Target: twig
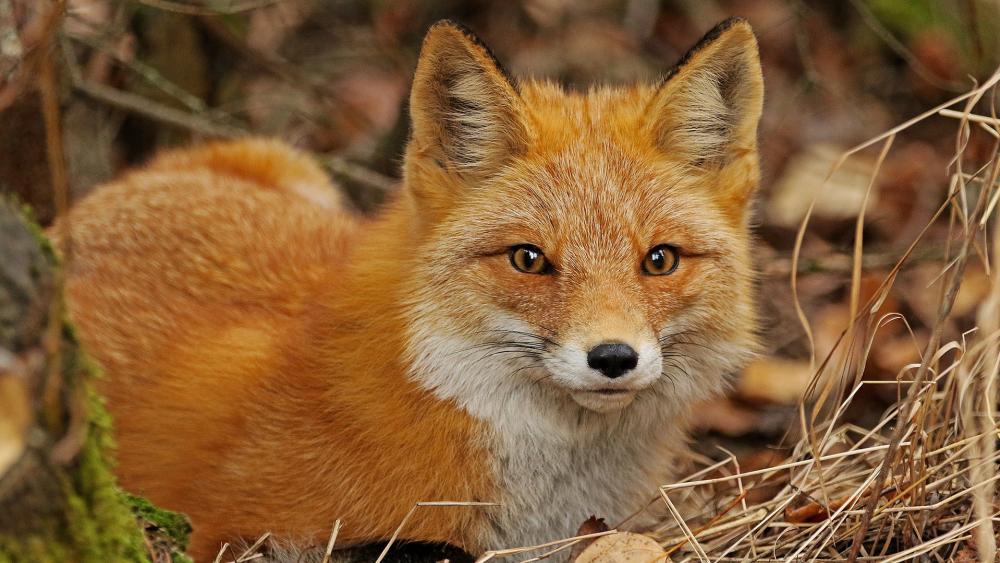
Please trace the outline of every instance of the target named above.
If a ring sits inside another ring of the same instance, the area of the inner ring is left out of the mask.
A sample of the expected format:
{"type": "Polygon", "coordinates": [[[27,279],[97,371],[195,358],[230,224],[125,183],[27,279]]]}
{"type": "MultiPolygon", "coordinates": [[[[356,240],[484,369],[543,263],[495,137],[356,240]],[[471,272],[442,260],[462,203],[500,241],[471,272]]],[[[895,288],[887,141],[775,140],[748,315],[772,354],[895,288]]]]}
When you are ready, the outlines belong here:
{"type": "Polygon", "coordinates": [[[230,549],[230,543],[223,543],[215,559],[214,558],[214,563],[221,563],[223,555],[230,549]]]}
{"type": "Polygon", "coordinates": [[[374,188],[383,193],[391,193],[398,187],[398,181],[385,175],[380,174],[362,166],[353,163],[341,157],[330,155],[321,155],[319,159],[332,173],[341,175],[346,178],[364,185],[374,188]]]}
{"type": "Polygon", "coordinates": [[[209,137],[228,138],[234,138],[248,135],[247,131],[243,129],[213,122],[188,112],[172,108],[155,102],[144,97],[99,84],[82,81],[74,85],[77,90],[94,99],[126,111],[144,116],[159,122],[178,127],[209,137]]]}
{"type": "MultiPolygon", "coordinates": [[[[236,138],[250,135],[249,131],[240,127],[218,123],[194,114],[166,106],[137,95],[99,84],[94,84],[81,79],[74,84],[75,88],[87,96],[117,108],[209,137],[220,138],[236,138]]],[[[394,190],[397,183],[395,180],[334,155],[322,155],[318,159],[334,173],[387,194],[394,190]]]]}
{"type": "Polygon", "coordinates": [[[991,125],[1000,126],[1000,119],[976,114],[961,112],[949,109],[942,109],[938,111],[939,115],[952,118],[991,125]]]}
{"type": "Polygon", "coordinates": [[[557,540],[536,545],[517,548],[487,551],[478,558],[475,563],[484,563],[498,557],[505,557],[509,555],[515,555],[528,552],[535,551],[549,547],[558,546],[571,543],[575,544],[582,540],[597,538],[617,533],[619,532],[614,529],[604,531],[557,540]]]}
{"type": "MultiPolygon", "coordinates": [[[[53,24],[47,27],[48,35],[39,45],[38,60],[38,85],[41,95],[47,154],[56,217],[65,217],[69,207],[69,191],[63,142],[58,86],[53,58],[54,52],[56,23],[65,9],[61,1],[52,6],[53,24]]],[[[44,411],[48,429],[54,431],[61,426],[64,413],[60,400],[63,389],[61,342],[63,314],[62,297],[58,294],[51,300],[45,342],[46,353],[48,360],[48,371],[43,392],[44,411]]],[[[76,448],[66,447],[60,448],[62,462],[68,462],[82,445],[82,437],[76,448]]],[[[63,261],[69,261],[71,249],[69,237],[65,238],[58,249],[63,261]]],[[[53,275],[56,288],[62,286],[64,268],[56,268],[53,275]]],[[[75,426],[86,424],[85,420],[72,420],[66,436],[74,435],[75,426]]],[[[82,400],[78,394],[70,400],[82,400]]]]}
{"type": "MultiPolygon", "coordinates": [[[[141,4],[167,11],[196,16],[211,15],[215,16],[236,14],[266,7],[277,3],[281,0],[230,0],[226,2],[227,6],[218,8],[202,4],[188,3],[171,0],[136,0],[141,4]]],[[[206,3],[222,5],[222,2],[214,2],[210,0],[206,3]]]]}
{"type": "Polygon", "coordinates": [[[148,83],[162,92],[175,99],[194,112],[201,112],[208,111],[204,101],[179,86],[166,78],[156,69],[138,60],[130,60],[123,56],[114,49],[110,48],[86,34],[75,34],[65,33],[67,37],[100,52],[108,55],[116,61],[139,76],[148,83]]]}
{"type": "Polygon", "coordinates": [[[34,17],[25,27],[21,33],[19,39],[23,55],[23,59],[19,69],[14,70],[13,80],[6,79],[10,81],[6,84],[0,83],[0,111],[8,108],[35,79],[40,70],[42,59],[49,56],[50,40],[62,18],[63,11],[62,0],[53,0],[49,9],[42,14],[34,17]]]}
{"type": "Polygon", "coordinates": [[[913,71],[923,79],[932,85],[943,90],[954,92],[961,91],[961,86],[952,81],[946,81],[937,76],[930,70],[874,16],[866,5],[859,0],[849,0],[852,5],[862,18],[866,25],[898,55],[902,58],[913,71]]]}
{"type": "Polygon", "coordinates": [[[271,532],[266,532],[261,536],[250,546],[243,551],[236,559],[236,563],[244,563],[251,560],[262,557],[262,554],[255,553],[271,535],[271,532]]]}
{"type": "MultiPolygon", "coordinates": [[[[797,265],[799,274],[829,273],[842,274],[850,274],[853,267],[851,254],[843,253],[832,253],[812,258],[800,258],[797,265]]],[[[902,252],[898,250],[881,250],[876,253],[869,253],[862,256],[861,261],[862,268],[868,270],[890,268],[898,262],[902,252]]],[[[770,277],[785,277],[791,273],[792,262],[791,258],[776,258],[768,261],[763,267],[763,274],[770,277]]],[[[929,248],[918,253],[914,253],[904,265],[905,269],[921,263],[940,261],[943,256],[943,250],[939,248],[929,248]]]]}
{"type": "Polygon", "coordinates": [[[331,559],[332,554],[341,525],[341,520],[337,519],[334,525],[325,550],[324,556],[321,563],[329,563],[331,559]]]}

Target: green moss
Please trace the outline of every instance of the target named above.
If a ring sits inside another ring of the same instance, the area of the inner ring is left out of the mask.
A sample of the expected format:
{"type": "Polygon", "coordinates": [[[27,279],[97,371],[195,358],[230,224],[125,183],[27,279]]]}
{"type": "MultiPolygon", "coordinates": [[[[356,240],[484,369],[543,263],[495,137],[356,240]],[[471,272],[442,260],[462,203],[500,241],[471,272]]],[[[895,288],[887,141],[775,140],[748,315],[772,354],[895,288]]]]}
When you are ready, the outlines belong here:
{"type": "MultiPolygon", "coordinates": [[[[147,561],[141,534],[137,527],[135,518],[117,486],[112,470],[111,452],[115,449],[111,436],[111,420],[100,397],[88,381],[83,383],[90,417],[87,442],[81,452],[77,471],[70,475],[75,497],[80,503],[80,510],[69,518],[77,532],[76,544],[82,546],[85,560],[98,561],[107,561],[115,557],[123,561],[147,561]]],[[[93,373],[90,369],[81,371],[93,373]]],[[[76,359],[81,360],[78,353],[76,359]]]]}
{"type": "Polygon", "coordinates": [[[53,265],[57,263],[56,254],[51,241],[45,234],[43,229],[38,222],[34,211],[29,205],[23,204],[18,205],[12,202],[19,211],[23,224],[35,239],[43,253],[48,260],[53,265]]]}
{"type": "Polygon", "coordinates": [[[133,512],[139,519],[145,531],[147,541],[157,549],[169,552],[174,563],[190,563],[191,559],[184,554],[192,528],[186,517],[180,514],[162,509],[157,507],[144,498],[126,493],[123,493],[133,512]]]}
{"type": "Polygon", "coordinates": [[[70,553],[60,542],[58,537],[41,534],[23,538],[13,538],[0,536],[0,563],[22,563],[28,561],[40,563],[60,563],[72,560],[70,553]]]}
{"type": "Polygon", "coordinates": [[[937,3],[929,0],[868,0],[868,6],[880,21],[894,32],[910,36],[920,32],[940,25],[944,15],[937,3]]]}
{"type": "MultiPolygon", "coordinates": [[[[122,492],[117,486],[113,471],[115,445],[112,436],[112,419],[94,385],[94,380],[101,376],[99,368],[80,350],[72,326],[64,321],[61,348],[63,389],[61,394],[62,412],[67,413],[81,410],[85,412],[85,436],[78,452],[70,464],[43,470],[34,476],[52,485],[52,490],[43,495],[45,507],[52,508],[51,513],[33,514],[30,503],[23,514],[23,528],[16,534],[0,532],[0,563],[17,562],[61,563],[67,561],[86,563],[123,562],[149,562],[143,530],[150,532],[149,543],[160,553],[170,553],[176,563],[191,563],[183,553],[190,527],[183,516],[160,510],[144,500],[122,492]]],[[[49,265],[57,266],[56,254],[44,233],[31,218],[31,211],[22,209],[23,222],[37,241],[49,265]]],[[[40,432],[58,437],[66,433],[61,420],[56,428],[46,428],[43,420],[39,420],[40,432]]]]}
{"type": "Polygon", "coordinates": [[[123,492],[135,515],[147,523],[147,527],[154,527],[181,550],[186,549],[189,536],[191,532],[191,526],[186,517],[180,514],[162,509],[157,507],[144,498],[123,492]]]}
{"type": "Polygon", "coordinates": [[[72,464],[65,468],[58,468],[56,477],[62,497],[63,512],[32,525],[34,532],[16,537],[0,537],[0,561],[79,561],[85,563],[115,561],[148,562],[142,535],[127,501],[116,486],[111,455],[114,445],[111,435],[111,420],[100,397],[93,389],[91,380],[95,375],[96,369],[84,358],[71,340],[65,353],[64,376],[70,391],[67,395],[84,401],[88,418],[84,442],[72,464]]]}
{"type": "Polygon", "coordinates": [[[991,72],[995,66],[997,59],[993,48],[996,34],[1000,29],[1000,21],[985,10],[978,14],[975,27],[970,27],[966,10],[960,2],[942,2],[938,0],[867,0],[867,6],[882,25],[899,38],[904,44],[925,33],[937,34],[934,40],[939,43],[943,41],[954,45],[960,52],[953,63],[962,67],[958,75],[967,72],[991,72]]]}

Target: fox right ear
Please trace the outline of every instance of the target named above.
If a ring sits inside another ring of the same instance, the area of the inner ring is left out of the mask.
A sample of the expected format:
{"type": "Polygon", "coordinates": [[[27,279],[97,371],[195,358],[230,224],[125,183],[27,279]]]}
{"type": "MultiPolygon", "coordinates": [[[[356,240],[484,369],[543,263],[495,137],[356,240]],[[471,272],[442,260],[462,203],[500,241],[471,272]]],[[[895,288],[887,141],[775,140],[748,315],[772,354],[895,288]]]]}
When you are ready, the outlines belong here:
{"type": "Polygon", "coordinates": [[[514,85],[484,44],[469,31],[451,21],[443,20],[431,27],[424,40],[410,96],[410,110],[412,122],[412,142],[420,153],[432,157],[448,171],[468,179],[480,179],[495,172],[512,156],[522,151],[527,144],[527,133],[522,114],[522,102],[514,85]]]}
{"type": "Polygon", "coordinates": [[[756,148],[757,125],[761,116],[763,97],[763,83],[756,39],[749,23],[740,18],[730,18],[717,26],[686,54],[667,78],[653,99],[648,111],[653,118],[651,131],[657,146],[697,167],[721,167],[744,155],[753,154],[756,148]]]}

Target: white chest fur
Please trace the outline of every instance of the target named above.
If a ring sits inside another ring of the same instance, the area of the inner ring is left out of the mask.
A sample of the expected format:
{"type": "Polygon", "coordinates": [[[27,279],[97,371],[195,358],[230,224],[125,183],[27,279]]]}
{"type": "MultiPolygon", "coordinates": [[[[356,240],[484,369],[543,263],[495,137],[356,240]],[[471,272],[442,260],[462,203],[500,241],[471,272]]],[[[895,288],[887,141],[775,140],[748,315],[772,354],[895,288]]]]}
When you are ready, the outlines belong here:
{"type": "MultiPolygon", "coordinates": [[[[498,428],[489,445],[495,474],[502,491],[501,507],[491,512],[488,529],[483,530],[483,543],[493,549],[534,545],[573,536],[581,524],[591,515],[604,519],[608,525],[616,526],[656,498],[658,486],[668,482],[674,470],[673,461],[682,444],[682,431],[670,426],[665,417],[644,413],[646,420],[630,420],[627,416],[615,417],[579,412],[579,407],[567,405],[567,412],[559,413],[558,420],[541,420],[527,409],[537,406],[526,400],[520,414],[523,420],[534,419],[515,430],[509,426],[498,428]],[[565,434],[567,427],[555,428],[568,423],[575,426],[572,437],[565,434]],[[567,420],[571,414],[577,421],[567,420]]],[[[629,527],[639,526],[660,508],[655,502],[653,510],[630,520],[629,527]]],[[[640,403],[629,407],[643,409],[647,406],[640,403]]]]}
{"type": "MultiPolygon", "coordinates": [[[[671,329],[687,336],[670,349],[669,361],[663,361],[663,374],[638,393],[632,403],[619,410],[601,413],[582,408],[565,390],[549,383],[553,378],[537,355],[549,353],[544,349],[525,359],[525,348],[483,345],[483,335],[504,334],[524,335],[532,330],[520,321],[497,312],[478,330],[454,326],[445,311],[437,310],[431,298],[412,302],[407,349],[411,378],[444,400],[451,400],[490,428],[482,446],[487,450],[499,493],[500,506],[491,510],[479,538],[486,549],[525,547],[573,536],[585,519],[594,514],[614,527],[657,497],[659,488],[676,476],[677,453],[684,448],[685,432],[683,421],[692,405],[722,391],[726,375],[742,364],[748,354],[746,346],[717,337],[710,342],[689,337],[700,332],[683,317],[674,318],[671,329]]],[[[642,527],[641,519],[632,519],[628,528],[642,527]]],[[[659,334],[661,343],[673,341],[668,333],[659,334]]],[[[660,515],[665,507],[654,505],[660,515]]]]}
{"type": "Polygon", "coordinates": [[[475,352],[475,343],[444,335],[437,330],[414,334],[411,351],[415,378],[444,399],[455,401],[472,415],[486,422],[491,430],[483,445],[490,454],[490,460],[501,497],[494,500],[502,505],[489,511],[489,518],[481,533],[482,545],[495,549],[534,545],[573,536],[582,522],[593,514],[615,526],[658,496],[657,487],[668,482],[673,472],[676,452],[682,448],[684,431],[677,423],[692,401],[720,388],[666,378],[640,394],[632,404],[618,412],[598,413],[582,408],[561,391],[537,382],[545,374],[522,370],[501,355],[490,356],[475,352]]]}

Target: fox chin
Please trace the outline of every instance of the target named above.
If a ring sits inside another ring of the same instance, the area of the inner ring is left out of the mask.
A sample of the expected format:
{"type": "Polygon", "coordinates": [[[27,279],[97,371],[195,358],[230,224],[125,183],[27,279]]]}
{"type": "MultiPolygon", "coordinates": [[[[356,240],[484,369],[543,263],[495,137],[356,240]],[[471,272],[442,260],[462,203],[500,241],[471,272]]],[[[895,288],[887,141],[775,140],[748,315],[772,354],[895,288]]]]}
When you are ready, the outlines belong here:
{"type": "Polygon", "coordinates": [[[73,239],[66,284],[68,308],[84,345],[108,373],[99,383],[115,420],[121,485],[167,508],[188,514],[194,527],[189,553],[199,561],[212,561],[223,543],[249,542],[270,531],[272,561],[326,542],[332,522],[340,519],[339,547],[389,539],[417,502],[466,500],[475,506],[420,506],[400,532],[401,540],[448,543],[472,553],[539,544],[568,537],[592,514],[628,528],[643,528],[659,516],[643,509],[676,474],[693,405],[718,393],[756,348],[749,205],[758,182],[757,126],[762,111],[763,87],[756,41],[747,21],[730,18],[711,31],[659,82],[570,92],[550,81],[513,79],[474,34],[449,20],[434,24],[424,40],[410,96],[411,129],[399,189],[375,217],[360,217],[342,203],[326,175],[310,157],[275,140],[243,139],[171,151],[95,190],[51,229],[57,246],[73,239]]]}

